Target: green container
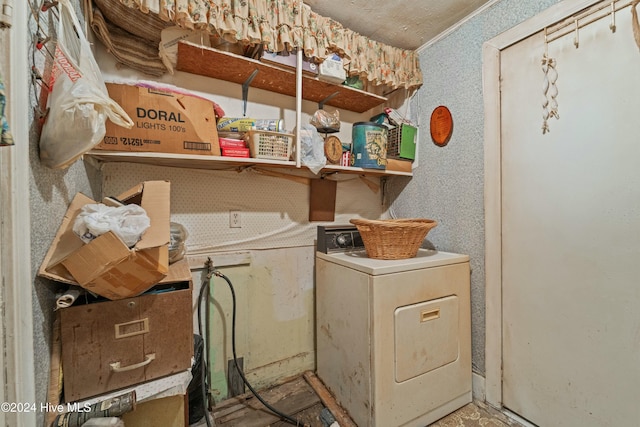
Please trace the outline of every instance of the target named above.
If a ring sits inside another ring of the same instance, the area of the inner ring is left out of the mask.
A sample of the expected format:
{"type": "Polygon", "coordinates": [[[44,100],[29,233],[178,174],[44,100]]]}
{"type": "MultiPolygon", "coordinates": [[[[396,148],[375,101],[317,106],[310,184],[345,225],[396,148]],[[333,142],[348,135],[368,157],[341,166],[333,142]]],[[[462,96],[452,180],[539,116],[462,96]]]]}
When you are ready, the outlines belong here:
{"type": "Polygon", "coordinates": [[[352,165],[356,167],[375,169],[385,169],[387,162],[387,129],[385,126],[371,122],[358,122],[353,124],[352,133],[352,165]]]}

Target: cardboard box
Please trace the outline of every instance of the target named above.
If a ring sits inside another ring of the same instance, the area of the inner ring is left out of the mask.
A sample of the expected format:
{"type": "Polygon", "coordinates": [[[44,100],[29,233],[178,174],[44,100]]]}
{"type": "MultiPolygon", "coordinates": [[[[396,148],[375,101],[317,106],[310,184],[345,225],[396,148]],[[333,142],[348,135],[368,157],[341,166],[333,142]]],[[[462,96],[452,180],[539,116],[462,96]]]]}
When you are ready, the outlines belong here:
{"type": "Polygon", "coordinates": [[[386,170],[390,171],[403,172],[408,172],[408,173],[412,172],[413,162],[409,160],[395,159],[387,159],[386,170]]]}
{"type": "Polygon", "coordinates": [[[106,233],[86,244],[73,232],[72,226],[83,205],[97,202],[80,193],[75,196],[49,249],[38,272],[39,276],[66,283],[79,285],[94,293],[113,300],[139,295],[163,279],[168,273],[168,246],[170,239],[170,183],[166,181],[146,181],[115,198],[126,204],[135,203],[144,208],[151,221],[150,226],[135,246],[130,249],[112,232],[106,233]]]}
{"type": "Polygon", "coordinates": [[[342,58],[336,54],[332,54],[319,64],[318,69],[318,75],[319,79],[331,82],[337,84],[341,84],[345,81],[347,77],[342,58]]]}
{"type": "MultiPolygon", "coordinates": [[[[138,404],[134,411],[126,413],[121,417],[126,427],[188,427],[188,402],[185,395],[174,395],[146,401],[138,404]]],[[[201,425],[206,425],[204,421],[201,425]]]]}
{"type": "Polygon", "coordinates": [[[65,400],[71,402],[184,371],[190,368],[193,352],[192,286],[190,269],[185,259],[171,265],[168,277],[152,289],[155,293],[150,292],[140,296],[116,301],[96,301],[81,305],[82,297],[74,305],[60,310],[60,317],[65,400]]]}
{"type": "Polygon", "coordinates": [[[106,125],[106,134],[102,142],[94,148],[100,150],[173,153],[178,154],[189,154],[220,155],[213,101],[183,93],[151,88],[108,83],[107,86],[110,97],[120,105],[134,121],[134,128],[128,129],[118,126],[107,120],[106,125]]]}
{"type": "MultiPolygon", "coordinates": [[[[265,50],[262,54],[261,61],[278,65],[283,65],[290,68],[296,68],[297,62],[297,55],[296,51],[291,52],[287,55],[282,55],[281,53],[271,52],[265,50]]],[[[315,76],[318,74],[318,65],[305,56],[303,56],[302,71],[307,74],[315,76]]]]}

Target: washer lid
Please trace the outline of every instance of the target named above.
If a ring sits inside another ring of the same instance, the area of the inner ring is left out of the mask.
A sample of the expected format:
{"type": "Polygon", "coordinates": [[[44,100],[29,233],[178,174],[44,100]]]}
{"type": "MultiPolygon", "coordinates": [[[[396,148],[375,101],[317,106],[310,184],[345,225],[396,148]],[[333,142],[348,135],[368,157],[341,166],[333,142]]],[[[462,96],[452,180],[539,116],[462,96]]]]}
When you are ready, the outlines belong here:
{"type": "Polygon", "coordinates": [[[317,257],[328,261],[372,275],[381,275],[447,265],[466,262],[469,261],[469,256],[465,255],[424,249],[420,249],[414,258],[395,260],[384,260],[368,258],[364,250],[326,254],[320,252],[316,252],[317,257]]]}

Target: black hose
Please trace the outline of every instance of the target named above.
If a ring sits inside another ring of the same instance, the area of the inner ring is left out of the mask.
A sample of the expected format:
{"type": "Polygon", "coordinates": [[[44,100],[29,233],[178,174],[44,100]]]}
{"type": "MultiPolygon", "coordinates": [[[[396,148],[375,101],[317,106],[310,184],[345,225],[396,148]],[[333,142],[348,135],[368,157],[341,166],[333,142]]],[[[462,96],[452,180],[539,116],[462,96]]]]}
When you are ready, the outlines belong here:
{"type": "Polygon", "coordinates": [[[288,415],[281,412],[265,401],[254,389],[248,381],[245,376],[237,361],[235,340],[236,320],[236,300],[235,291],[230,279],[219,271],[215,270],[213,274],[225,280],[228,285],[231,292],[233,305],[232,314],[232,348],[234,363],[238,373],[247,387],[258,400],[271,412],[279,417],[283,420],[291,424],[298,426],[303,425],[299,421],[288,415]]]}
{"type": "MultiPolygon", "coordinates": [[[[205,339],[204,342],[202,355],[201,378],[201,390],[203,399],[203,403],[205,407],[205,418],[207,427],[212,427],[209,417],[209,397],[207,392],[208,388],[208,383],[206,374],[209,370],[207,360],[208,362],[208,354],[209,350],[208,345],[209,344],[207,339],[205,339]]],[[[197,314],[198,320],[198,333],[204,338],[206,338],[202,333],[201,310],[201,303],[203,296],[207,296],[207,308],[208,306],[209,286],[211,275],[213,273],[209,273],[203,282],[199,293],[197,314]]]]}
{"type": "MultiPolygon", "coordinates": [[[[238,365],[238,358],[236,354],[236,293],[229,278],[217,270],[213,270],[210,260],[206,262],[209,269],[209,273],[206,280],[202,284],[198,298],[198,330],[202,336],[202,324],[201,315],[202,297],[209,294],[209,289],[212,274],[222,278],[229,286],[233,307],[231,318],[231,348],[233,352],[233,362],[240,377],[244,383],[254,396],[271,412],[279,417],[284,421],[297,426],[303,425],[296,419],[278,410],[265,401],[251,385],[238,365]]],[[[208,402],[207,387],[205,379],[205,373],[209,368],[205,362],[202,372],[203,379],[202,384],[202,391],[205,401],[205,405],[208,402]]],[[[203,352],[203,364],[206,359],[208,350],[208,340],[205,340],[205,348],[203,352]]],[[[207,422],[207,427],[211,427],[208,415],[205,412],[205,418],[207,422]]]]}

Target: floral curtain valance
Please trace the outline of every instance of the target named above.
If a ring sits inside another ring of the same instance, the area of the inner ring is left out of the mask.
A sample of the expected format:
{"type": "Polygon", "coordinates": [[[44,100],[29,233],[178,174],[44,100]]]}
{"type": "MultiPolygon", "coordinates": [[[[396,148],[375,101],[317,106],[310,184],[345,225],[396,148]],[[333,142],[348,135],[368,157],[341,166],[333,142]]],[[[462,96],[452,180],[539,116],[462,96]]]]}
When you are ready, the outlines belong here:
{"type": "Polygon", "coordinates": [[[323,59],[334,53],[339,53],[346,61],[350,75],[359,75],[375,85],[383,84],[395,88],[414,89],[422,85],[422,77],[416,52],[393,47],[367,38],[344,27],[334,20],[318,15],[300,0],[119,0],[127,7],[139,9],[146,13],[153,12],[158,14],[160,18],[186,28],[204,29],[229,41],[263,45],[268,50],[278,52],[302,47],[307,56],[323,59]]]}

